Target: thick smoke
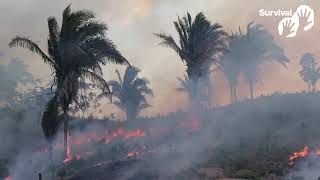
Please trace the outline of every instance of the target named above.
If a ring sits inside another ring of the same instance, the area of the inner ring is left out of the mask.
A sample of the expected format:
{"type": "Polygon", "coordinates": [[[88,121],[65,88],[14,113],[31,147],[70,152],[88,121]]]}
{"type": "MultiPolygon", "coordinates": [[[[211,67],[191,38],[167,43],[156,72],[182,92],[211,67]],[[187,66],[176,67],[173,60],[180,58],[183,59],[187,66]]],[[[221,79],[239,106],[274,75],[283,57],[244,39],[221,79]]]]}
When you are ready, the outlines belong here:
{"type": "Polygon", "coordinates": [[[292,170],[291,170],[285,178],[285,180],[297,179],[308,180],[316,180],[320,178],[320,174],[319,170],[320,166],[319,157],[315,156],[311,156],[307,158],[302,162],[301,162],[292,170]]]}

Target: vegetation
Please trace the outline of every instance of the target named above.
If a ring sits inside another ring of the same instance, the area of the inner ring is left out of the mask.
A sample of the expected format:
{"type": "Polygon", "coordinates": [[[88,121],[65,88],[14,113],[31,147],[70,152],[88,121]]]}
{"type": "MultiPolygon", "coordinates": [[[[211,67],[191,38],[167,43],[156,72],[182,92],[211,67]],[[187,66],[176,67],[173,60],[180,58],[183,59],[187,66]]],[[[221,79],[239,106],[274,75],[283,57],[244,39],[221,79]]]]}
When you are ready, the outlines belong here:
{"type": "Polygon", "coordinates": [[[160,38],[161,44],[174,50],[178,54],[182,61],[186,64],[187,69],[186,71],[189,79],[196,85],[192,87],[195,88],[194,92],[197,92],[197,88],[199,79],[207,77],[210,70],[210,65],[216,61],[217,55],[225,50],[226,42],[226,32],[223,30],[221,25],[217,23],[212,24],[202,13],[197,14],[193,21],[191,16],[188,12],[187,15],[181,19],[179,16],[177,21],[174,21],[174,25],[179,37],[178,43],[174,40],[173,36],[164,33],[156,34],[156,36],[160,38]]]}
{"type": "MultiPolygon", "coordinates": [[[[141,110],[146,108],[150,106],[146,99],[146,95],[153,95],[152,90],[148,86],[149,83],[147,79],[138,77],[140,70],[134,67],[127,67],[124,75],[122,78],[119,72],[120,71],[116,71],[118,78],[117,80],[113,80],[108,82],[112,88],[112,95],[118,99],[112,102],[115,105],[125,112],[128,120],[131,118],[134,120],[141,110]]],[[[110,93],[104,92],[97,97],[99,98],[107,96],[110,96],[110,93]]]]}
{"type": "Polygon", "coordinates": [[[110,92],[107,82],[102,77],[102,67],[100,66],[110,62],[120,64],[128,64],[127,60],[117,50],[115,46],[106,36],[107,25],[96,20],[92,11],[83,10],[71,12],[70,4],[63,12],[62,24],[60,29],[57,20],[53,17],[48,17],[48,24],[49,33],[48,42],[48,55],[34,42],[26,37],[18,36],[12,39],[8,46],[13,47],[19,46],[27,49],[41,57],[45,63],[49,65],[53,71],[54,84],[56,88],[55,94],[48,103],[42,119],[42,126],[45,137],[51,141],[57,132],[61,123],[64,122],[64,131],[65,147],[66,149],[68,125],[68,114],[69,108],[72,103],[78,104],[78,91],[81,83],[88,79],[92,81],[104,92],[110,92]]]}
{"type": "Polygon", "coordinates": [[[302,69],[299,73],[302,79],[307,83],[308,87],[308,92],[313,92],[313,94],[316,90],[316,85],[320,77],[320,67],[318,68],[317,69],[317,64],[314,57],[315,56],[310,53],[305,53],[302,57],[300,61],[300,65],[302,66],[302,69]]]}
{"type": "Polygon", "coordinates": [[[219,69],[223,72],[226,78],[229,85],[230,91],[230,99],[231,103],[235,102],[237,99],[237,88],[238,80],[242,70],[241,65],[240,67],[241,61],[240,57],[241,58],[243,53],[242,50],[242,37],[238,34],[234,34],[232,33],[229,37],[228,41],[228,45],[230,50],[224,53],[223,57],[221,59],[218,64],[219,69]]]}
{"type": "Polygon", "coordinates": [[[262,64],[266,62],[275,61],[285,66],[290,61],[285,55],[283,49],[278,46],[274,41],[272,34],[265,29],[262,25],[251,22],[247,26],[247,31],[244,35],[239,28],[239,33],[232,34],[229,39],[229,52],[225,53],[225,55],[221,63],[221,68],[226,76],[227,79],[230,86],[230,96],[231,101],[236,100],[236,87],[239,74],[242,72],[245,78],[248,83],[250,92],[250,98],[253,99],[254,95],[254,87],[259,78],[259,72],[262,64]]]}

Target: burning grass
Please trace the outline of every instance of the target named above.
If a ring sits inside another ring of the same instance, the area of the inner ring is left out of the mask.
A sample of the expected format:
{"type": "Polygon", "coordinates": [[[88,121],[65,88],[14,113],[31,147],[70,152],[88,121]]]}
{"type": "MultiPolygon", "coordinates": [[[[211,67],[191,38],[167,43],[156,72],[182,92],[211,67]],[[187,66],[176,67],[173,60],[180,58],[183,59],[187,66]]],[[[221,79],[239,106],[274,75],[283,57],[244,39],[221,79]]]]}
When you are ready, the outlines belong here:
{"type": "MultiPolygon", "coordinates": [[[[310,145],[320,138],[320,134],[318,130],[320,112],[309,102],[320,101],[319,95],[310,96],[302,94],[297,95],[278,95],[260,98],[254,101],[248,101],[215,110],[201,112],[197,116],[181,112],[164,117],[140,119],[133,122],[112,123],[108,125],[100,125],[101,131],[94,128],[90,131],[79,131],[76,126],[72,126],[70,133],[70,153],[69,160],[60,167],[55,168],[56,174],[72,180],[77,178],[81,179],[96,174],[98,180],[108,174],[116,173],[115,177],[129,176],[126,171],[135,167],[137,171],[131,172],[130,177],[142,176],[151,179],[161,176],[174,178],[183,177],[182,172],[190,176],[201,177],[200,169],[222,169],[224,177],[255,179],[262,179],[271,176],[281,178],[298,166],[299,162],[310,156],[319,155],[319,150],[311,146],[303,148],[304,143],[310,145]],[[284,104],[291,104],[285,107],[284,104]],[[294,102],[299,102],[296,106],[294,102]]],[[[62,143],[57,143],[53,149],[62,152],[62,143]]],[[[42,148],[37,153],[48,154],[48,149],[42,148]]]]}

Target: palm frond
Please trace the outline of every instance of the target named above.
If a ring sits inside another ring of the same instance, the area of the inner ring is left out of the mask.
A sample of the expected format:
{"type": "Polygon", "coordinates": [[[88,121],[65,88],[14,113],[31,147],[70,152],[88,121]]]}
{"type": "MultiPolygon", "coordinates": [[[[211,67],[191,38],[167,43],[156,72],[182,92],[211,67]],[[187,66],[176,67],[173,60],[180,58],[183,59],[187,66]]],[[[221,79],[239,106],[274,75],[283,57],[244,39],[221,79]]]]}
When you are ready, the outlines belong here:
{"type": "Polygon", "coordinates": [[[68,19],[69,23],[75,27],[79,27],[81,24],[94,18],[95,18],[95,15],[93,11],[87,10],[79,10],[77,11],[71,12],[68,17],[68,19]]]}
{"type": "Polygon", "coordinates": [[[149,96],[153,96],[153,91],[149,88],[146,86],[144,87],[139,87],[138,90],[140,94],[149,95],[149,96]]]}
{"type": "Polygon", "coordinates": [[[151,107],[151,105],[147,103],[142,103],[144,104],[140,104],[139,107],[139,112],[144,109],[147,108],[151,107]]]}
{"type": "Polygon", "coordinates": [[[79,42],[84,41],[87,39],[92,38],[97,36],[104,37],[105,35],[105,31],[109,30],[108,29],[107,25],[104,23],[100,22],[96,20],[91,20],[93,21],[86,22],[80,25],[78,29],[76,31],[75,36],[76,38],[79,42]]]}
{"type": "Polygon", "coordinates": [[[120,52],[116,49],[116,47],[111,40],[110,40],[106,38],[96,37],[94,38],[88,39],[80,45],[83,50],[90,54],[97,59],[100,63],[105,64],[109,62],[117,64],[126,64],[130,66],[130,64],[125,57],[122,56],[120,52]]]}
{"type": "Polygon", "coordinates": [[[117,97],[119,97],[121,93],[122,89],[122,83],[121,85],[119,81],[111,80],[112,81],[108,81],[108,83],[112,89],[112,94],[116,96],[117,97]]]}
{"type": "Polygon", "coordinates": [[[71,10],[71,4],[69,4],[64,10],[62,16],[62,25],[61,29],[60,38],[63,40],[67,34],[66,32],[67,32],[68,27],[67,23],[68,25],[68,17],[70,16],[71,10]]]}
{"type": "Polygon", "coordinates": [[[162,40],[163,41],[159,44],[170,48],[172,48],[184,61],[185,59],[185,58],[181,49],[176,43],[173,37],[169,35],[162,33],[158,33],[160,34],[155,34],[155,36],[156,36],[162,40]]]}
{"type": "Polygon", "coordinates": [[[56,62],[56,64],[61,64],[61,60],[58,49],[58,43],[60,39],[59,34],[59,26],[57,20],[53,17],[49,17],[48,20],[49,35],[48,42],[48,52],[51,57],[52,60],[56,62]]]}
{"type": "Polygon", "coordinates": [[[135,88],[144,87],[148,85],[149,83],[149,81],[145,78],[137,78],[133,81],[132,86],[135,88]]]}
{"type": "Polygon", "coordinates": [[[96,98],[96,100],[99,100],[105,97],[106,97],[110,100],[112,100],[112,95],[114,95],[110,92],[103,92],[99,94],[96,98]]]}
{"type": "Polygon", "coordinates": [[[130,67],[126,68],[126,69],[123,79],[123,85],[131,85],[137,77],[137,76],[140,71],[138,68],[131,66],[133,67],[130,67]]]}
{"type": "Polygon", "coordinates": [[[13,38],[9,44],[9,46],[10,48],[15,47],[20,47],[25,48],[34,53],[38,55],[43,59],[45,63],[47,63],[52,67],[57,67],[54,61],[49,58],[41,49],[36,43],[29,39],[25,37],[19,36],[15,36],[17,37],[13,38]]]}
{"type": "Polygon", "coordinates": [[[123,81],[119,71],[117,69],[115,72],[117,76],[120,86],[124,85],[123,84],[123,81]]]}
{"type": "Polygon", "coordinates": [[[111,92],[108,84],[102,77],[90,71],[86,70],[83,70],[82,68],[81,72],[81,76],[85,78],[87,78],[98,86],[102,91],[102,92],[106,92],[110,93],[111,92]]]}

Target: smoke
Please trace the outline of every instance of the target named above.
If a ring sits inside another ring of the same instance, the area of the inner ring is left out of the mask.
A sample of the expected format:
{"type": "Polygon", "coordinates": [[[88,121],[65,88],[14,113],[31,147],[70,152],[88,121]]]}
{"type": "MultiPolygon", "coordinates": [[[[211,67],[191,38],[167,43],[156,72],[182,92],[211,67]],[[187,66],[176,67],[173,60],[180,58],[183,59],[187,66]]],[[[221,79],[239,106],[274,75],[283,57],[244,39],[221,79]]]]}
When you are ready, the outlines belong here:
{"type": "Polygon", "coordinates": [[[30,72],[27,71],[27,67],[23,62],[23,61],[17,58],[13,58],[7,65],[0,65],[0,80],[1,84],[0,91],[0,101],[10,101],[10,98],[12,98],[17,94],[16,89],[18,85],[25,85],[34,83],[34,80],[30,72]]]}
{"type": "MultiPolygon", "coordinates": [[[[255,166],[265,170],[259,162],[270,155],[279,153],[284,157],[303,144],[313,144],[320,136],[317,129],[318,125],[320,95],[303,93],[291,94],[275,94],[269,97],[260,97],[253,101],[246,100],[247,89],[242,87],[247,85],[239,80],[240,92],[242,101],[232,105],[202,112],[202,110],[191,110],[191,112],[178,112],[163,116],[151,118],[141,118],[133,122],[121,123],[105,127],[101,125],[90,124],[78,129],[72,129],[71,136],[75,138],[95,132],[100,136],[104,135],[106,129],[116,130],[117,126],[122,126],[126,129],[156,129],[159,135],[148,136],[132,141],[126,141],[118,140],[111,144],[104,144],[102,148],[96,145],[101,143],[90,143],[82,147],[75,146],[71,148],[72,154],[83,153],[90,151],[101,151],[96,157],[103,159],[126,159],[127,151],[132,150],[140,151],[144,145],[152,145],[150,149],[171,146],[168,151],[163,150],[157,159],[152,161],[155,168],[183,172],[194,164],[206,163],[210,161],[223,168],[230,166],[236,170],[249,169],[255,166]],[[188,131],[191,129],[180,129],[179,123],[188,119],[192,116],[194,121],[186,121],[191,123],[199,120],[201,128],[196,131],[188,131]],[[172,154],[179,155],[172,158],[172,154]]],[[[9,159],[9,172],[15,180],[26,179],[35,179],[38,173],[49,174],[61,166],[63,159],[63,151],[61,147],[51,153],[37,153],[38,149],[49,146],[42,135],[40,124],[41,117],[47,97],[39,100],[34,92],[22,93],[17,92],[17,86],[25,82],[32,83],[33,79],[20,59],[14,59],[7,65],[0,66],[0,100],[10,102],[1,110],[0,131],[0,159],[9,159]]],[[[138,7],[131,8],[132,3],[128,1],[125,13],[117,12],[112,24],[119,27],[111,32],[116,43],[143,71],[144,75],[151,78],[151,82],[158,82],[153,87],[157,92],[151,103],[155,107],[149,114],[169,112],[174,112],[176,107],[186,109],[186,100],[179,94],[175,94],[176,76],[182,76],[184,67],[173,53],[159,48],[151,33],[167,29],[169,33],[173,28],[171,21],[178,9],[182,13],[194,4],[189,1],[183,4],[183,10],[179,9],[180,4],[167,1],[164,5],[158,2],[140,1],[138,7]],[[163,14],[171,17],[162,20],[163,14]],[[164,74],[169,76],[164,79],[164,74]]],[[[301,90],[302,84],[298,78],[297,68],[294,63],[288,66],[287,70],[277,69],[278,66],[268,66],[260,77],[267,80],[263,87],[269,93],[279,89],[283,92],[301,90]]],[[[317,169],[320,166],[314,158],[305,161],[292,170],[288,176],[301,176],[306,179],[318,178],[317,169]]],[[[32,15],[27,19],[33,22],[27,32],[42,35],[34,40],[43,39],[47,32],[44,28],[46,24],[41,14],[53,15],[57,12],[43,12],[44,8],[38,8],[42,10],[32,15]],[[37,22],[33,17],[37,17],[37,22]],[[42,24],[40,29],[38,24],[42,24]]],[[[297,55],[306,48],[313,48],[314,44],[306,41],[314,39],[314,32],[304,41],[307,46],[300,44],[298,39],[286,42],[278,39],[286,47],[294,47],[289,50],[290,58],[294,62],[297,55]]],[[[226,96],[228,91],[220,86],[222,80],[218,78],[214,83],[216,96],[226,96]]],[[[221,20],[225,14],[231,20],[227,24],[245,25],[235,23],[234,14],[227,12],[219,14],[221,20]]],[[[190,10],[196,12],[208,6],[202,1],[190,10]]],[[[139,165],[132,168],[127,178],[131,177],[142,169],[139,165]]],[[[101,16],[108,20],[114,17],[100,12],[104,10],[100,4],[98,8],[101,16]]],[[[11,29],[21,29],[11,25],[5,32],[14,36],[16,32],[11,32],[11,29]]],[[[61,144],[62,136],[61,131],[53,144],[61,144]]],[[[122,5],[110,3],[117,10],[122,9],[122,5]]],[[[78,118],[74,118],[75,124],[81,124],[78,118]]],[[[143,160],[148,158],[147,153],[140,157],[143,160]]],[[[36,65],[32,69],[43,69],[36,65]]],[[[3,38],[4,42],[8,42],[7,37],[3,38]]],[[[244,14],[241,10],[235,13],[244,14]]],[[[251,17],[245,17],[244,22],[251,17]]],[[[242,56],[250,56],[249,53],[242,56]]]]}
{"type": "MultiPolygon", "coordinates": [[[[173,174],[179,174],[198,164],[205,164],[211,161],[218,167],[225,168],[229,166],[239,168],[236,164],[240,163],[240,167],[245,169],[254,166],[260,167],[255,161],[264,160],[260,157],[272,156],[277,153],[290,153],[294,149],[299,149],[299,144],[313,144],[320,136],[317,129],[317,117],[319,116],[318,105],[320,94],[296,93],[298,94],[277,94],[267,97],[260,97],[253,101],[247,100],[214,110],[205,111],[193,109],[189,112],[177,112],[163,117],[143,118],[126,122],[114,122],[89,119],[72,118],[71,129],[71,140],[74,144],[70,147],[73,161],[77,162],[76,155],[81,155],[84,160],[86,152],[94,152],[95,161],[89,158],[83,162],[89,165],[112,159],[118,161],[130,162],[126,154],[131,151],[144,152],[144,145],[150,151],[136,157],[143,162],[152,163],[152,169],[156,172],[161,171],[162,175],[169,177],[173,174]],[[96,139],[104,136],[107,129],[110,135],[120,127],[127,131],[139,129],[149,132],[145,136],[130,139],[120,138],[115,138],[113,142],[107,145],[96,139]],[[86,142],[88,138],[94,139],[80,146],[77,142],[86,142]],[[240,162],[245,158],[246,162],[240,162]]],[[[54,144],[58,144],[52,154],[41,150],[49,145],[44,141],[40,127],[40,121],[41,113],[28,110],[20,116],[24,118],[19,122],[13,121],[13,117],[9,117],[5,120],[1,120],[1,131],[2,142],[6,143],[1,152],[2,157],[6,157],[6,153],[16,151],[12,156],[9,166],[9,171],[13,179],[35,179],[40,172],[46,177],[50,177],[51,173],[57,171],[63,164],[63,151],[62,132],[59,133],[54,144]]],[[[115,173],[129,179],[147,170],[144,164],[130,165],[130,173],[124,168],[116,171],[115,173]],[[122,171],[128,172],[123,176],[122,171]]],[[[291,172],[288,176],[305,174],[312,175],[310,166],[305,165],[299,165],[300,169],[295,172],[291,172]]],[[[70,168],[74,168],[71,160],[70,168]]]]}
{"type": "Polygon", "coordinates": [[[287,180],[295,179],[310,180],[316,180],[320,178],[320,172],[319,170],[320,166],[319,157],[315,156],[311,156],[309,157],[308,157],[301,162],[298,163],[293,169],[289,170],[289,171],[288,175],[283,179],[287,180]]]}
{"type": "Polygon", "coordinates": [[[4,54],[1,50],[0,52],[0,57],[1,59],[4,55],[4,54]]]}

